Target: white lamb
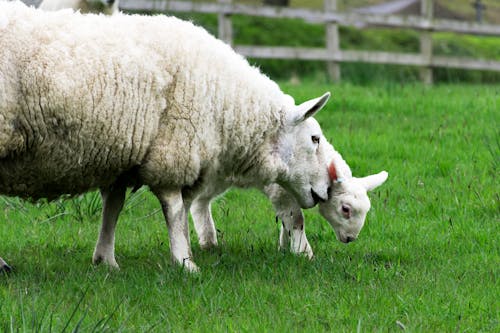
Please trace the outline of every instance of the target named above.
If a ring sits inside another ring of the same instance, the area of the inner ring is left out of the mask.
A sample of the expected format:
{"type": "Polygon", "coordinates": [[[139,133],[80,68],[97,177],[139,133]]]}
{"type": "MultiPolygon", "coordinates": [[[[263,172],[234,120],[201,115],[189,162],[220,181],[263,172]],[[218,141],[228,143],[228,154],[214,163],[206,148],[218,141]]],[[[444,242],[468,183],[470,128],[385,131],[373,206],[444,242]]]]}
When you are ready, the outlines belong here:
{"type": "Polygon", "coordinates": [[[21,3],[0,1],[0,140],[0,193],[33,198],[55,198],[63,194],[79,194],[99,187],[103,198],[103,225],[114,225],[123,204],[125,190],[128,186],[147,185],[160,201],[168,226],[172,258],[191,272],[198,269],[192,259],[188,231],[187,212],[193,199],[206,192],[219,193],[232,186],[261,188],[275,182],[293,195],[301,207],[308,208],[327,198],[329,179],[324,148],[319,139],[322,135],[319,125],[311,118],[328,101],[329,93],[297,106],[279,87],[226,45],[192,23],[166,16],[88,15],[66,11],[47,12],[27,7],[21,3]]]}
{"type": "MultiPolygon", "coordinates": [[[[326,148],[328,157],[330,161],[328,168],[332,184],[329,190],[328,200],[319,203],[319,212],[332,226],[339,241],[346,243],[356,240],[365,222],[367,214],[370,208],[370,202],[367,192],[372,190],[384,183],[389,175],[386,171],[360,178],[353,177],[349,167],[342,157],[331,145],[327,144],[326,148]]],[[[292,253],[305,254],[308,258],[313,258],[313,251],[306,237],[304,216],[297,201],[280,186],[275,184],[266,187],[265,191],[271,200],[279,218],[282,222],[279,239],[279,248],[284,249],[289,248],[292,253]]]]}
{"type": "Polygon", "coordinates": [[[109,15],[113,14],[118,13],[119,9],[119,0],[43,0],[39,7],[40,9],[49,11],[53,11],[68,8],[70,8],[76,11],[78,10],[82,13],[103,13],[109,15]]]}
{"type": "MultiPolygon", "coordinates": [[[[367,213],[370,208],[370,202],[367,193],[384,183],[388,176],[387,171],[361,178],[353,177],[349,167],[342,157],[324,138],[321,144],[327,157],[329,174],[331,181],[328,200],[319,202],[320,213],[332,226],[339,241],[346,243],[353,241],[357,238],[365,222],[367,213]]],[[[282,222],[279,239],[280,249],[289,248],[292,253],[305,254],[308,258],[313,258],[313,252],[305,234],[305,222],[301,207],[295,198],[287,192],[284,188],[277,184],[272,184],[264,188],[264,192],[271,200],[276,211],[276,215],[282,222]]],[[[210,195],[208,191],[204,193],[195,199],[191,207],[191,213],[201,248],[210,248],[218,245],[215,225],[211,213],[211,201],[216,197],[210,195]]],[[[106,230],[110,229],[102,227],[106,230]]]]}

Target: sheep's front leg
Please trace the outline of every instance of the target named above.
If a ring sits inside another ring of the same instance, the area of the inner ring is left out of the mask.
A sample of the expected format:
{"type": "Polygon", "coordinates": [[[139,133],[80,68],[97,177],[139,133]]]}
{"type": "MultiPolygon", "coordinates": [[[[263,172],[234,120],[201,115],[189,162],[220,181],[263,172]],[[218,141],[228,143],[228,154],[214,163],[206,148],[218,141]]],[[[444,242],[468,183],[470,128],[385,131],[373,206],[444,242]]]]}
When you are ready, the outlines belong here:
{"type": "Polygon", "coordinates": [[[101,189],[101,194],[103,205],[103,211],[102,222],[98,240],[93,255],[93,263],[96,264],[103,262],[108,265],[115,268],[119,268],[119,267],[115,259],[114,251],[115,235],[115,229],[119,214],[123,207],[127,187],[119,183],[117,183],[106,189],[101,189]]]}
{"type": "Polygon", "coordinates": [[[171,254],[174,261],[186,268],[190,272],[195,272],[200,271],[192,259],[192,254],[190,244],[188,222],[187,214],[189,207],[185,204],[180,190],[173,192],[161,192],[156,194],[161,204],[164,216],[165,217],[169,235],[171,254]]]}
{"type": "Polygon", "coordinates": [[[282,211],[278,216],[282,219],[282,224],[280,232],[280,249],[283,249],[289,246],[291,252],[298,254],[305,254],[309,259],[313,259],[313,251],[306,237],[304,221],[304,216],[299,206],[282,211]]]}
{"type": "Polygon", "coordinates": [[[200,247],[203,249],[209,249],[217,246],[217,237],[215,225],[213,219],[211,212],[211,198],[208,199],[204,198],[196,198],[193,203],[190,210],[193,220],[196,232],[198,236],[200,247]]]}
{"type": "Polygon", "coordinates": [[[12,271],[12,269],[0,256],[0,273],[5,272],[7,273],[12,271]]]}

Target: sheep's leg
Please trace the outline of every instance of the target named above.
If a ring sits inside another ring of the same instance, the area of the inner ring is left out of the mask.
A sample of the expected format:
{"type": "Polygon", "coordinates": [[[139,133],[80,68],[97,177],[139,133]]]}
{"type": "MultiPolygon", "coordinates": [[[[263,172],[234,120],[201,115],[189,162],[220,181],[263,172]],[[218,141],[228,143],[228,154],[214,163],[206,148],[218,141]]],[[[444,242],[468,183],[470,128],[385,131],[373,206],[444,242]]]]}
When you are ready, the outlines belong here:
{"type": "Polygon", "coordinates": [[[156,194],[161,204],[164,216],[165,217],[169,235],[171,254],[174,261],[186,268],[190,272],[196,272],[199,270],[192,258],[189,235],[189,228],[187,215],[189,206],[183,199],[181,191],[174,192],[161,192],[156,194]]]}
{"type": "Polygon", "coordinates": [[[115,235],[115,229],[120,211],[122,210],[125,198],[126,190],[126,186],[118,182],[109,188],[105,189],[101,189],[101,194],[103,205],[102,222],[98,240],[93,255],[93,263],[96,264],[103,262],[108,265],[115,268],[119,268],[119,267],[115,259],[114,251],[115,235]]]}
{"type": "Polygon", "coordinates": [[[213,219],[211,212],[211,198],[208,199],[204,198],[196,198],[193,203],[190,210],[193,220],[196,232],[198,236],[200,247],[203,249],[209,249],[217,246],[217,237],[215,225],[213,219]]]}
{"type": "Polygon", "coordinates": [[[0,273],[5,272],[7,273],[12,271],[12,269],[0,256],[0,273]]]}
{"type": "Polygon", "coordinates": [[[313,256],[313,251],[306,237],[304,221],[304,216],[299,206],[297,206],[281,212],[280,216],[282,220],[282,224],[280,232],[280,248],[283,249],[289,246],[291,252],[297,254],[303,254],[312,260],[313,256]]]}

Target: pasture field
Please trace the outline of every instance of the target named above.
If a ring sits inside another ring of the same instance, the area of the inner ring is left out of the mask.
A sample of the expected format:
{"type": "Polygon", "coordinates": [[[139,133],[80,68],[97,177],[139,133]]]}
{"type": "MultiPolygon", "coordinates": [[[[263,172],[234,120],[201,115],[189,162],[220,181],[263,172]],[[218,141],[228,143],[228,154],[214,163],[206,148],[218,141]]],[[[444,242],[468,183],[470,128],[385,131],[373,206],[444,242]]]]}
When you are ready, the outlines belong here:
{"type": "Polygon", "coordinates": [[[30,203],[13,198],[0,197],[0,255],[16,268],[14,273],[0,276],[0,332],[80,331],[85,332],[177,332],[182,331],[221,332],[318,332],[323,331],[500,332],[500,191],[499,182],[500,144],[500,86],[458,85],[435,86],[383,84],[376,86],[332,85],[306,82],[300,86],[284,82],[281,87],[300,101],[332,90],[332,99],[317,117],[327,137],[348,161],[355,175],[362,176],[384,170],[389,172],[389,180],[371,194],[372,208],[358,240],[347,245],[337,242],[331,228],[314,208],[306,212],[306,230],[316,257],[313,261],[277,250],[279,227],[270,204],[258,191],[232,190],[213,204],[213,211],[219,233],[220,248],[207,252],[201,251],[191,230],[195,261],[201,268],[201,274],[190,275],[170,263],[167,232],[158,203],[145,189],[129,195],[118,225],[116,251],[121,270],[115,271],[90,263],[99,224],[100,200],[96,192],[70,200],[30,203]]]}

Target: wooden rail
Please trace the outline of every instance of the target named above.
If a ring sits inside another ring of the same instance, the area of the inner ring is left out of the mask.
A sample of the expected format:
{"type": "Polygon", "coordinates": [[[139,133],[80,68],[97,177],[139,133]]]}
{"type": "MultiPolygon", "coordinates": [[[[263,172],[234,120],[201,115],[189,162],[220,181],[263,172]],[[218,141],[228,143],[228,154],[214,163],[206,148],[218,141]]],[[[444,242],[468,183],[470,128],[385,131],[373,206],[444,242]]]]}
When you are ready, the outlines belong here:
{"type": "MultiPolygon", "coordinates": [[[[500,25],[482,24],[470,22],[442,19],[435,19],[416,16],[381,15],[337,12],[333,11],[323,11],[311,9],[267,6],[255,6],[231,3],[231,0],[220,0],[216,3],[209,3],[184,1],[156,0],[120,0],[120,8],[128,10],[154,10],[170,12],[190,12],[235,15],[243,15],[273,18],[290,18],[301,19],[313,23],[321,23],[334,22],[340,25],[358,27],[362,25],[368,25],[414,29],[418,30],[443,31],[472,34],[500,36],[500,25]]],[[[333,0],[324,0],[331,2],[333,0]]]]}
{"type": "Polygon", "coordinates": [[[151,10],[167,12],[186,12],[209,13],[218,15],[218,37],[229,44],[233,44],[233,36],[231,16],[236,14],[272,18],[287,18],[302,19],[308,22],[326,25],[325,48],[293,47],[273,47],[233,45],[236,51],[247,57],[310,60],[319,60],[327,62],[329,75],[335,80],[340,80],[340,62],[361,62],[383,64],[410,65],[420,67],[421,80],[428,84],[432,84],[432,68],[440,67],[479,70],[500,71],[500,61],[479,59],[470,59],[458,57],[438,56],[433,55],[432,44],[432,32],[448,32],[492,36],[500,36],[500,25],[495,25],[433,18],[433,0],[421,0],[421,16],[376,15],[337,11],[337,0],[324,0],[324,10],[297,8],[246,5],[234,3],[230,0],[218,0],[214,2],[202,2],[159,0],[120,0],[120,8],[126,10],[151,10]],[[420,53],[398,53],[366,51],[341,50],[339,46],[339,33],[338,26],[350,26],[354,27],[371,26],[411,29],[420,31],[420,53]]]}

